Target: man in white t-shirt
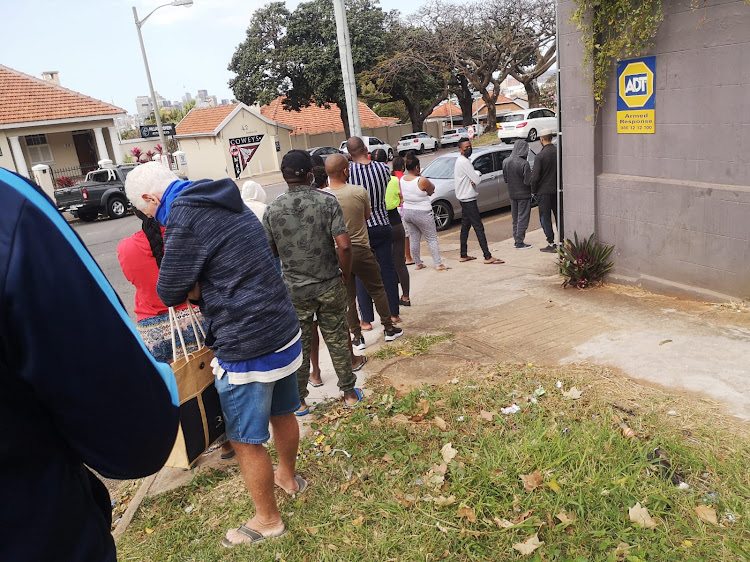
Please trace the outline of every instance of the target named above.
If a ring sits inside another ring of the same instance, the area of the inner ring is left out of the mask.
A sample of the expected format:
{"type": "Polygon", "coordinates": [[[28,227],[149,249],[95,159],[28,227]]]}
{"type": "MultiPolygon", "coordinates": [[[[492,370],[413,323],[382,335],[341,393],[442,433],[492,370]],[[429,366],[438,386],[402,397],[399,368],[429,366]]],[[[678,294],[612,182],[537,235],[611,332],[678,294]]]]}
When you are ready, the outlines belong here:
{"type": "Polygon", "coordinates": [[[473,227],[484,256],[484,263],[489,265],[494,264],[503,264],[503,260],[493,257],[488,247],[484,229],[477,205],[478,187],[481,180],[480,174],[475,170],[469,159],[472,153],[471,140],[462,137],[458,144],[460,154],[456,160],[454,171],[455,189],[456,196],[460,203],[462,211],[460,241],[460,262],[475,261],[476,257],[468,255],[468,240],[469,230],[473,227]]]}

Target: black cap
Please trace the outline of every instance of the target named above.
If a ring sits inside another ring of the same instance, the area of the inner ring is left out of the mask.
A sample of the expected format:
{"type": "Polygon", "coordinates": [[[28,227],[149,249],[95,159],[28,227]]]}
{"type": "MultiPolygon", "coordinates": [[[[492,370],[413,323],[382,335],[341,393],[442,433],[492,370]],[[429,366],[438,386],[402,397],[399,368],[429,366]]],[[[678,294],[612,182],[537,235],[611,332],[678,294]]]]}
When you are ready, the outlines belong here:
{"type": "Polygon", "coordinates": [[[295,149],[285,154],[282,159],[281,166],[282,172],[287,169],[291,175],[300,176],[305,176],[312,171],[312,161],[308,152],[306,151],[295,149]]]}

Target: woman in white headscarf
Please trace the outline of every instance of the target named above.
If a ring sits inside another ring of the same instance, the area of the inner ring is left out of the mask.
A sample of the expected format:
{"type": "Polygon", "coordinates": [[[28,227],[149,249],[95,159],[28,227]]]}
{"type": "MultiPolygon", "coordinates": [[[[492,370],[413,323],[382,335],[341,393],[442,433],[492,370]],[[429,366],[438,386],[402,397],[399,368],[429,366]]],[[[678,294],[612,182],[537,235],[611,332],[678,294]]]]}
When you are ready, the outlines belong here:
{"type": "Polygon", "coordinates": [[[241,191],[241,195],[244,202],[249,209],[252,210],[261,222],[267,208],[266,202],[266,195],[265,191],[261,185],[254,181],[246,181],[243,185],[241,191]]]}

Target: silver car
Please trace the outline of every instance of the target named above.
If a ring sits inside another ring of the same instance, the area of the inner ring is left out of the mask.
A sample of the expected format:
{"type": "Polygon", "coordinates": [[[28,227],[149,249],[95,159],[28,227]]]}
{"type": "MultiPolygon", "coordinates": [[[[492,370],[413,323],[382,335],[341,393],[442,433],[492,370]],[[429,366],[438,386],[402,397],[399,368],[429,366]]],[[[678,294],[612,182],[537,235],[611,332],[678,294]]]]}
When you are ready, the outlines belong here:
{"type": "MultiPolygon", "coordinates": [[[[483,212],[500,208],[511,205],[507,186],[503,178],[502,165],[504,159],[510,156],[512,148],[503,146],[474,147],[470,160],[475,168],[481,175],[481,181],[477,189],[479,194],[477,200],[479,211],[483,212]]],[[[453,220],[461,217],[461,206],[455,195],[454,168],[459,152],[439,156],[423,170],[421,175],[430,179],[435,186],[435,192],[431,197],[431,201],[438,232],[449,227],[453,220]]],[[[533,166],[535,153],[529,149],[528,162],[533,166]]]]}

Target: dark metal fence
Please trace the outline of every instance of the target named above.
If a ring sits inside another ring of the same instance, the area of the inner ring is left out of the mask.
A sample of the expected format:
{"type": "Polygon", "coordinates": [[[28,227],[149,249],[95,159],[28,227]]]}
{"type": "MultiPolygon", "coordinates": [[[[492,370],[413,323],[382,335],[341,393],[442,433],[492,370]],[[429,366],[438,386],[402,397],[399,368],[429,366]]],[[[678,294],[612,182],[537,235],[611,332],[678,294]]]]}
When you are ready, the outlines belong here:
{"type": "Polygon", "coordinates": [[[56,189],[67,187],[84,180],[87,173],[98,168],[98,164],[89,164],[76,167],[60,168],[54,168],[50,170],[52,175],[53,183],[56,189]]]}

